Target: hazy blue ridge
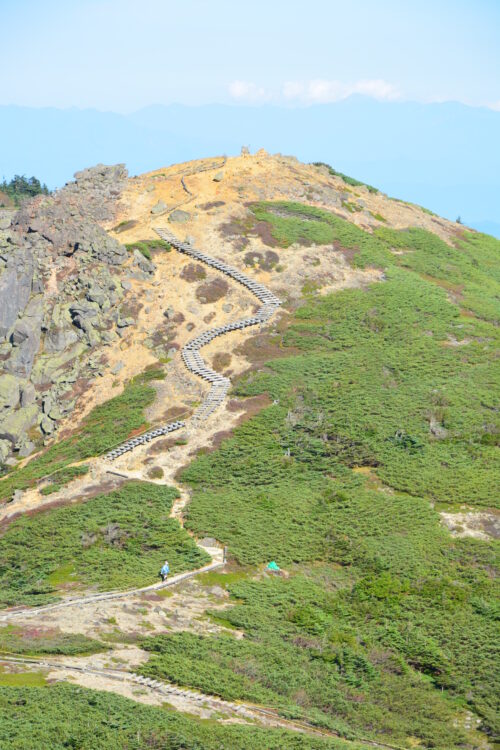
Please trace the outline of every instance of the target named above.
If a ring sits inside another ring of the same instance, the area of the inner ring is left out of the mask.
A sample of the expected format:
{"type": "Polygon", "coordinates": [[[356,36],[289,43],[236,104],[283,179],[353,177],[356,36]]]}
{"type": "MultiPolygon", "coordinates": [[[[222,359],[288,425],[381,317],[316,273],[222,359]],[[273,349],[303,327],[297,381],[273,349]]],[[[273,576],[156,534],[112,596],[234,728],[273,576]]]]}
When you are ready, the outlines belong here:
{"type": "Polygon", "coordinates": [[[464,222],[498,236],[500,220],[500,112],[455,103],[423,104],[408,102],[380,102],[361,96],[353,96],[341,102],[293,109],[268,105],[257,107],[215,104],[191,107],[183,105],[153,105],[128,115],[92,110],[0,106],[0,177],[10,178],[16,173],[34,174],[51,187],[62,185],[79,169],[100,162],[108,163],[125,162],[132,175],[170,164],[222,153],[237,154],[244,143],[254,151],[263,146],[269,151],[295,155],[303,161],[326,161],[339,170],[378,187],[389,195],[421,204],[448,218],[455,219],[459,214],[464,222]]]}

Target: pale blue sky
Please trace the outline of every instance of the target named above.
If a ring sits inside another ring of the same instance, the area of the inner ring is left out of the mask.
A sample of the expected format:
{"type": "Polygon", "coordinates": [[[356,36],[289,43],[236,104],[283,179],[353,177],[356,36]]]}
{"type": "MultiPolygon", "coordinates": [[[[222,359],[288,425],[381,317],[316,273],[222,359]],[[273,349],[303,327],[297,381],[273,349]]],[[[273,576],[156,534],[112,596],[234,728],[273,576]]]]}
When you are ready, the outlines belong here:
{"type": "Polygon", "coordinates": [[[306,0],[253,0],[249,3],[230,0],[27,0],[0,0],[2,43],[0,47],[0,103],[34,106],[90,107],[127,113],[151,103],[268,102],[296,105],[339,100],[356,91],[379,98],[427,101],[457,100],[468,104],[500,107],[500,0],[306,0]]]}

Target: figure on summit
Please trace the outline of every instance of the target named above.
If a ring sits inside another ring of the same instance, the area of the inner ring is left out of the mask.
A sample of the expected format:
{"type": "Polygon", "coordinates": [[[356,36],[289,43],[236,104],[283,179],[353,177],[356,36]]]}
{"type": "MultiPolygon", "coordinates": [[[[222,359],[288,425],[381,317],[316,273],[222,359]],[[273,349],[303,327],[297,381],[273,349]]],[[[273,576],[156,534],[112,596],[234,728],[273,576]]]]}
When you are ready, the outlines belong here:
{"type": "Polygon", "coordinates": [[[162,580],[165,581],[167,578],[170,570],[168,561],[165,561],[165,562],[160,571],[160,575],[162,576],[162,580]]]}

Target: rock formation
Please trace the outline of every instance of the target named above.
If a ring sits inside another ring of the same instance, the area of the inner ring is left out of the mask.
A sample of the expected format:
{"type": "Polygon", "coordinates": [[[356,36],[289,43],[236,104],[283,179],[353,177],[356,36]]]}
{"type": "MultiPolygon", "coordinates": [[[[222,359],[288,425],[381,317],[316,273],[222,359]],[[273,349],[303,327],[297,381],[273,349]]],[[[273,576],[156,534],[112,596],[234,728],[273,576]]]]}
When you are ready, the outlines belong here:
{"type": "MultiPolygon", "coordinates": [[[[117,203],[127,179],[127,172],[123,165],[110,166],[99,165],[75,174],[75,180],[51,196],[40,196],[25,203],[9,222],[4,212],[0,227],[0,461],[5,462],[13,452],[28,456],[44,435],[50,435],[56,430],[60,419],[71,411],[75,402],[73,392],[76,381],[86,375],[88,352],[116,337],[115,329],[124,324],[119,308],[124,292],[119,271],[128,257],[126,248],[106,233],[102,224],[113,220],[117,203]]],[[[152,264],[140,254],[134,261],[142,273],[152,273],[152,264]]]]}

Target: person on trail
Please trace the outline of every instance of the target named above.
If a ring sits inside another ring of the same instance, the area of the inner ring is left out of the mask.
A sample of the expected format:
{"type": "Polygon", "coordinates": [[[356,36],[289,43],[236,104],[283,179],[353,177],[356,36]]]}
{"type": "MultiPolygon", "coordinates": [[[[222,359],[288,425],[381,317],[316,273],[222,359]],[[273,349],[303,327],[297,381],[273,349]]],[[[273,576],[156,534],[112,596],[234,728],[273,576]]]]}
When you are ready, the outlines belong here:
{"type": "Polygon", "coordinates": [[[162,575],[162,579],[164,582],[167,578],[169,573],[169,564],[166,560],[160,571],[161,577],[162,575]]]}

